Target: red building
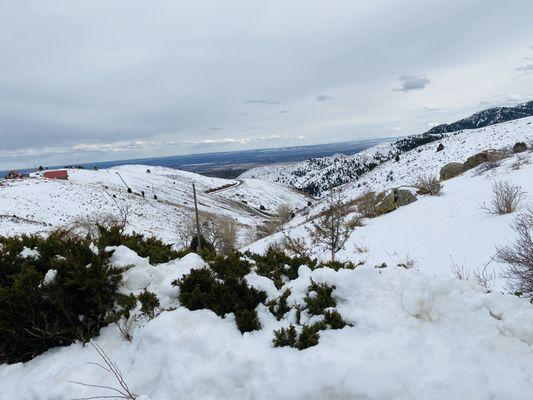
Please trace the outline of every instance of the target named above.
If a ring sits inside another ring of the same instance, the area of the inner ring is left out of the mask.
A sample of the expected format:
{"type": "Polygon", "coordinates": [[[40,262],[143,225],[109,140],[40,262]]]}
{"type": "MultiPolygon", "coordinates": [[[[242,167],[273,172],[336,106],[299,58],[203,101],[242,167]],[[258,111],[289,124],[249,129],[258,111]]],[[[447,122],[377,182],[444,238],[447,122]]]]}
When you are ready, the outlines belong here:
{"type": "Polygon", "coordinates": [[[58,179],[67,180],[68,178],[68,174],[67,170],[57,170],[55,171],[45,171],[43,175],[45,177],[43,178],[54,179],[58,179]]]}

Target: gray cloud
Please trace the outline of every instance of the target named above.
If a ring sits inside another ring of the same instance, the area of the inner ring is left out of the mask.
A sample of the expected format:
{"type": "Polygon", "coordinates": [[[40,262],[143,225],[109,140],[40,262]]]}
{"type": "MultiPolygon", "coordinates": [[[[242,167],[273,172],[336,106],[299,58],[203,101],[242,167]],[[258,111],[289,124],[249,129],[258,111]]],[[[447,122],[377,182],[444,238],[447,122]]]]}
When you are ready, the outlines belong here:
{"type": "Polygon", "coordinates": [[[421,90],[425,88],[429,84],[431,80],[425,75],[421,74],[422,75],[405,75],[401,76],[398,80],[400,81],[401,85],[393,89],[393,91],[401,91],[405,92],[413,90],[421,90]]]}
{"type": "Polygon", "coordinates": [[[321,102],[333,100],[333,97],[326,95],[321,94],[323,95],[318,95],[315,99],[316,101],[321,102]]]}
{"type": "Polygon", "coordinates": [[[523,73],[528,73],[533,72],[533,64],[526,64],[528,65],[521,66],[515,69],[518,71],[525,72],[523,73]]]}
{"type": "Polygon", "coordinates": [[[242,105],[243,104],[260,104],[273,105],[277,105],[281,103],[278,101],[264,100],[258,99],[260,100],[249,100],[243,101],[242,105]]]}
{"type": "Polygon", "coordinates": [[[533,36],[531,0],[517,0],[521,7],[510,7],[502,1],[486,6],[486,1],[410,0],[408,9],[402,1],[331,0],[325,8],[322,0],[252,2],[244,0],[188,2],[185,8],[180,2],[162,1],[156,7],[139,0],[75,2],[31,0],[0,2],[0,37],[4,38],[0,51],[0,156],[0,169],[54,162],[67,164],[113,158],[119,153],[121,158],[152,157],[208,150],[204,139],[226,150],[262,146],[299,144],[301,134],[310,143],[382,136],[393,126],[402,126],[402,133],[422,131],[436,117],[423,109],[428,104],[437,104],[445,109],[438,114],[439,121],[452,120],[477,110],[482,100],[504,101],[507,93],[518,93],[526,99],[533,91],[533,82],[500,61],[513,62],[533,36]],[[401,104],[389,84],[397,80],[398,71],[424,71],[432,80],[431,91],[419,90],[429,82],[410,78],[396,85],[398,91],[417,90],[417,96],[403,96],[401,104]],[[324,93],[338,101],[309,102],[324,93]],[[273,135],[286,138],[269,142],[251,139],[273,135]],[[502,78],[498,85],[485,85],[496,77],[502,78]],[[259,127],[255,132],[246,130],[250,126],[259,127]],[[176,145],[157,145],[170,142],[176,145]]]}
{"type": "Polygon", "coordinates": [[[424,109],[425,110],[429,112],[438,112],[446,110],[442,107],[434,106],[425,106],[424,109]]]}
{"type": "Polygon", "coordinates": [[[277,113],[282,114],[286,114],[290,112],[289,110],[281,110],[277,113]]]}

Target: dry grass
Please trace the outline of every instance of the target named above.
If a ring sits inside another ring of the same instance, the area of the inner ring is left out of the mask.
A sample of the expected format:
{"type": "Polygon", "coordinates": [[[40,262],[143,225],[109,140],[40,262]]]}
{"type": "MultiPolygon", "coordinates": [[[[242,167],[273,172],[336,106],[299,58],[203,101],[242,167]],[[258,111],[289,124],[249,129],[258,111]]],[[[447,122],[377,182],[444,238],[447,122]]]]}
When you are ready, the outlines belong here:
{"type": "Polygon", "coordinates": [[[526,153],[519,153],[515,155],[515,159],[511,166],[512,170],[517,170],[521,168],[522,166],[527,165],[531,163],[530,156],[530,154],[526,153]]]}
{"type": "Polygon", "coordinates": [[[461,280],[469,280],[470,276],[470,272],[468,268],[467,267],[463,265],[459,265],[454,262],[453,258],[450,257],[452,262],[451,269],[452,273],[455,277],[456,279],[461,280]]]}
{"type": "Polygon", "coordinates": [[[492,214],[503,215],[511,213],[515,211],[523,199],[524,199],[525,193],[519,185],[514,185],[507,181],[495,181],[492,186],[492,197],[491,195],[490,205],[482,204],[482,209],[492,214]]]}
{"type": "Polygon", "coordinates": [[[421,195],[439,196],[441,194],[442,186],[439,180],[436,176],[428,175],[419,176],[413,186],[417,189],[417,193],[421,195]]]}
{"type": "Polygon", "coordinates": [[[376,208],[379,201],[378,195],[372,191],[367,191],[357,198],[351,202],[357,209],[358,213],[364,218],[375,218],[378,214],[376,208]]]}
{"type": "Polygon", "coordinates": [[[530,207],[519,215],[514,222],[513,227],[518,236],[512,245],[503,247],[498,249],[497,256],[498,260],[509,265],[506,277],[509,278],[511,287],[516,291],[528,294],[533,294],[533,207],[530,207]]]}
{"type": "Polygon", "coordinates": [[[105,386],[106,385],[91,384],[74,381],[69,381],[69,383],[73,383],[78,385],[106,391],[106,392],[100,395],[96,395],[87,397],[75,398],[70,400],[117,399],[134,400],[138,397],[132,393],[124,379],[124,376],[119,368],[111,359],[99,345],[98,345],[92,341],[90,343],[103,361],[104,365],[97,363],[90,363],[104,370],[113,376],[117,383],[117,387],[105,386]]]}

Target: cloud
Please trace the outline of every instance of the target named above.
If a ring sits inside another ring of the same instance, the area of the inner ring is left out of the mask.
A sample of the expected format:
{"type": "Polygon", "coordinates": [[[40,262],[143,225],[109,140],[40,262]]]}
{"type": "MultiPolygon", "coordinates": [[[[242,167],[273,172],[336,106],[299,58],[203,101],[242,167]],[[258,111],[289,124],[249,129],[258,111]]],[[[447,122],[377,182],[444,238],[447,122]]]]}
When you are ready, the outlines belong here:
{"type": "Polygon", "coordinates": [[[432,112],[437,112],[444,111],[445,109],[444,107],[432,106],[425,106],[424,109],[425,111],[432,112]]]}
{"type": "Polygon", "coordinates": [[[421,90],[425,88],[429,84],[431,80],[427,76],[423,74],[419,74],[417,75],[405,75],[401,76],[398,80],[400,81],[401,85],[393,89],[393,91],[401,91],[405,92],[413,90],[421,90]]]}
{"type": "Polygon", "coordinates": [[[522,7],[510,7],[503,1],[486,6],[486,0],[462,2],[411,0],[409,8],[401,1],[330,0],[326,9],[319,0],[292,2],[273,0],[265,2],[205,0],[184,7],[177,1],[163,1],[155,8],[141,1],[94,0],[86,2],[53,1],[45,8],[40,0],[1,2],[0,37],[11,37],[0,46],[0,152],[0,169],[46,163],[55,160],[58,164],[111,159],[120,151],[120,158],[137,158],[207,151],[208,146],[197,144],[156,147],[167,141],[219,140],[224,151],[271,145],[267,141],[242,145],[239,136],[280,134],[288,137],[303,134],[311,143],[392,135],[391,127],[398,125],[407,133],[423,130],[428,120],[450,121],[477,110],[480,101],[515,92],[527,97],[533,93],[533,81],[514,68],[533,63],[531,49],[533,1],[522,0],[522,7]],[[8,153],[27,150],[58,149],[57,155],[44,158],[31,155],[13,160],[8,153]],[[445,112],[432,114],[424,110],[425,105],[445,106],[445,112]],[[90,144],[83,154],[70,152],[75,144],[90,144]],[[260,126],[258,131],[240,131],[248,126],[260,126]],[[430,90],[420,90],[431,77],[430,90]],[[510,68],[503,60],[518,60],[510,68]],[[417,90],[401,97],[398,92],[417,90]],[[284,18],[278,18],[282,7],[284,18]],[[493,79],[498,84],[486,85],[493,79]],[[397,80],[406,71],[409,75],[397,80]],[[139,21],[145,26],[139,31],[139,21]]]}
{"type": "Polygon", "coordinates": [[[0,157],[8,157],[13,159],[21,157],[36,157],[49,155],[66,154],[79,154],[84,152],[99,153],[116,153],[165,148],[170,147],[206,145],[241,144],[243,145],[258,142],[304,140],[308,138],[304,135],[275,135],[261,135],[249,137],[217,137],[194,140],[169,140],[165,141],[143,140],[138,140],[129,142],[101,143],[83,143],[70,146],[32,147],[15,150],[0,150],[0,157]]]}
{"type": "Polygon", "coordinates": [[[247,100],[242,102],[242,104],[260,104],[273,105],[277,105],[281,103],[278,101],[274,101],[261,99],[257,99],[255,100],[247,100]]]}
{"type": "Polygon", "coordinates": [[[316,96],[315,100],[319,102],[321,102],[333,100],[333,97],[326,95],[323,94],[316,96]]]}
{"type": "Polygon", "coordinates": [[[533,72],[533,63],[529,64],[526,65],[522,66],[521,66],[515,69],[518,71],[524,72],[526,74],[533,72]]]}
{"type": "Polygon", "coordinates": [[[285,114],[291,112],[288,110],[281,110],[277,113],[281,114],[285,114]]]}

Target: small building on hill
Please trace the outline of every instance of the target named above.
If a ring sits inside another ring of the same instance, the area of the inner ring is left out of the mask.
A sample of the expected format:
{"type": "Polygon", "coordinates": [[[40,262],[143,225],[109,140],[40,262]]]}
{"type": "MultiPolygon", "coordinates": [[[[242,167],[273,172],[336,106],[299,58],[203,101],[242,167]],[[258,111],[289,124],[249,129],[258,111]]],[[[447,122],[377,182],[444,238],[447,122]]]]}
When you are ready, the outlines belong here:
{"type": "Polygon", "coordinates": [[[15,170],[12,170],[6,174],[5,179],[21,179],[24,177],[23,174],[15,170]]]}
{"type": "Polygon", "coordinates": [[[56,170],[54,171],[45,171],[43,175],[45,177],[43,178],[52,179],[56,179],[67,180],[68,178],[68,174],[67,170],[56,170]]]}

